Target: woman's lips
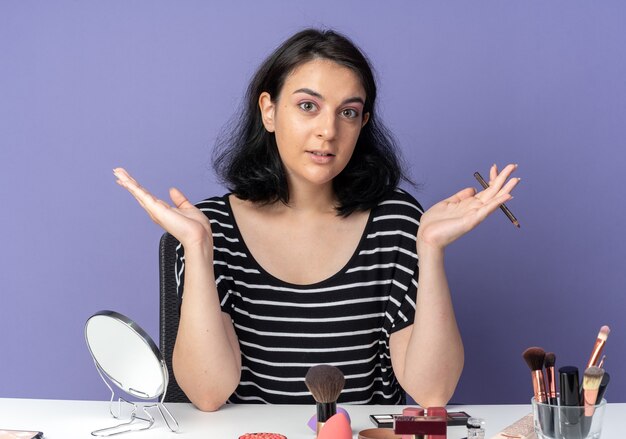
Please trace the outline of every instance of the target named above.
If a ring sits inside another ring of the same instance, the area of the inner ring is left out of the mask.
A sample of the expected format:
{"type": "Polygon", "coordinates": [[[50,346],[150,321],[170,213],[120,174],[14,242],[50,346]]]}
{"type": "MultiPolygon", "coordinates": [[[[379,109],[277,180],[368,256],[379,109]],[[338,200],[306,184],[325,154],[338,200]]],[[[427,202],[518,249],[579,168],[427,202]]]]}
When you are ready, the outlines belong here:
{"type": "Polygon", "coordinates": [[[318,151],[307,151],[307,153],[313,162],[320,164],[325,164],[331,162],[335,157],[335,155],[331,153],[318,151]]]}

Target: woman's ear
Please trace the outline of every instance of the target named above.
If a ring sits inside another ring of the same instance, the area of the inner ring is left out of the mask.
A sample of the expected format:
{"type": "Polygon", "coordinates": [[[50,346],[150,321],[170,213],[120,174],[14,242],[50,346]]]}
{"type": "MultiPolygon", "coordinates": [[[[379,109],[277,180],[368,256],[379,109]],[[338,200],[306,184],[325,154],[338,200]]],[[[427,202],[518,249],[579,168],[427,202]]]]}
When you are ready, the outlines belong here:
{"type": "Polygon", "coordinates": [[[363,128],[367,123],[369,119],[370,115],[370,113],[368,112],[363,115],[362,124],[361,128],[363,128]]]}
{"type": "Polygon", "coordinates": [[[275,110],[275,105],[272,101],[270,94],[268,92],[264,92],[260,94],[258,103],[261,113],[262,119],[265,129],[269,132],[275,132],[274,118],[275,110]]]}

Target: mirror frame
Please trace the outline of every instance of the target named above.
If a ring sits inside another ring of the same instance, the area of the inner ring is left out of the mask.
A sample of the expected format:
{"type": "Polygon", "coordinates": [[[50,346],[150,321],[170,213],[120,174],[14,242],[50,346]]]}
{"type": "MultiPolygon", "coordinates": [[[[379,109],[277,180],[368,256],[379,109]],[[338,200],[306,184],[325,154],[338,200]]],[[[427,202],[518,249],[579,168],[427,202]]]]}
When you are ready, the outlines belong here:
{"type": "Polygon", "coordinates": [[[160,351],[150,336],[136,323],[131,319],[117,312],[109,310],[104,310],[96,313],[87,319],[85,326],[84,333],[86,344],[98,370],[112,382],[121,390],[130,395],[144,400],[159,399],[163,401],[166,393],[169,381],[169,376],[166,364],[160,351]],[[144,343],[148,346],[158,361],[160,366],[161,372],[163,379],[163,386],[162,391],[159,395],[151,396],[146,396],[146,394],[138,393],[132,388],[125,388],[100,365],[92,350],[88,337],[87,332],[89,324],[92,318],[102,316],[109,317],[123,324],[140,337],[144,343]]]}

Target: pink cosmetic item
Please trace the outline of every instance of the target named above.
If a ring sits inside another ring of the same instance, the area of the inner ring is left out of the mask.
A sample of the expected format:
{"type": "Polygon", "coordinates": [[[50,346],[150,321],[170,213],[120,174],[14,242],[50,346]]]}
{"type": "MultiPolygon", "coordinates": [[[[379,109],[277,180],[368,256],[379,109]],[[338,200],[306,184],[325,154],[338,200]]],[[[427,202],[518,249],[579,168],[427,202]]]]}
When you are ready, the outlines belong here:
{"type": "MultiPolygon", "coordinates": [[[[311,430],[316,431],[317,427],[317,415],[313,415],[309,420],[307,424],[308,426],[311,430]]],[[[348,413],[345,409],[341,407],[337,407],[337,413],[339,413],[343,414],[347,419],[349,424],[350,422],[351,424],[351,419],[348,413]]]]}
{"type": "Polygon", "coordinates": [[[345,415],[338,413],[328,419],[321,428],[316,439],[352,439],[352,430],[349,422],[345,415]]]}
{"type": "MultiPolygon", "coordinates": [[[[425,416],[425,411],[423,408],[417,407],[408,407],[403,409],[402,415],[405,416],[425,416]]],[[[401,435],[402,439],[412,439],[414,435],[401,435]]],[[[392,428],[394,428],[395,422],[395,416],[394,419],[394,425],[392,425],[392,428]]]]}
{"type": "Polygon", "coordinates": [[[447,412],[445,408],[441,407],[430,407],[425,410],[414,408],[407,408],[403,410],[403,415],[394,417],[394,434],[401,434],[403,439],[412,439],[422,435],[428,435],[429,439],[445,439],[447,436],[447,412]]]}
{"type": "Polygon", "coordinates": [[[0,429],[0,439],[41,439],[44,437],[42,432],[36,431],[9,430],[4,429],[0,429]]]}
{"type": "Polygon", "coordinates": [[[248,433],[239,437],[239,439],[287,439],[287,437],[281,434],[275,433],[248,433]]]}
{"type": "Polygon", "coordinates": [[[416,407],[408,407],[403,409],[402,414],[404,416],[425,416],[426,411],[422,408],[416,407]]]}
{"type": "MultiPolygon", "coordinates": [[[[447,423],[448,427],[455,426],[465,426],[470,418],[470,416],[467,412],[461,411],[457,411],[453,412],[447,411],[447,423]]],[[[378,428],[393,428],[393,419],[396,414],[386,413],[388,414],[371,414],[369,417],[372,422],[378,428]]]]}

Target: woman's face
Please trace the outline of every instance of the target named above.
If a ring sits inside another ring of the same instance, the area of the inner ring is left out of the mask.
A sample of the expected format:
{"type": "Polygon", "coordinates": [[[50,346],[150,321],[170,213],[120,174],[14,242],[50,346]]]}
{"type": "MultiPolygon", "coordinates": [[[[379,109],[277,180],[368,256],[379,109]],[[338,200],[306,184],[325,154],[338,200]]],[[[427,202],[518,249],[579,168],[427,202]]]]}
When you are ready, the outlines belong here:
{"type": "Polygon", "coordinates": [[[261,94],[259,101],[265,127],[269,132],[274,132],[280,156],[284,166],[291,190],[296,185],[304,183],[322,185],[329,183],[343,170],[351,158],[361,129],[368,120],[369,114],[362,114],[366,97],[364,89],[358,76],[351,70],[332,61],[321,59],[315,59],[299,66],[287,77],[277,100],[273,101],[268,93],[261,94]]]}

